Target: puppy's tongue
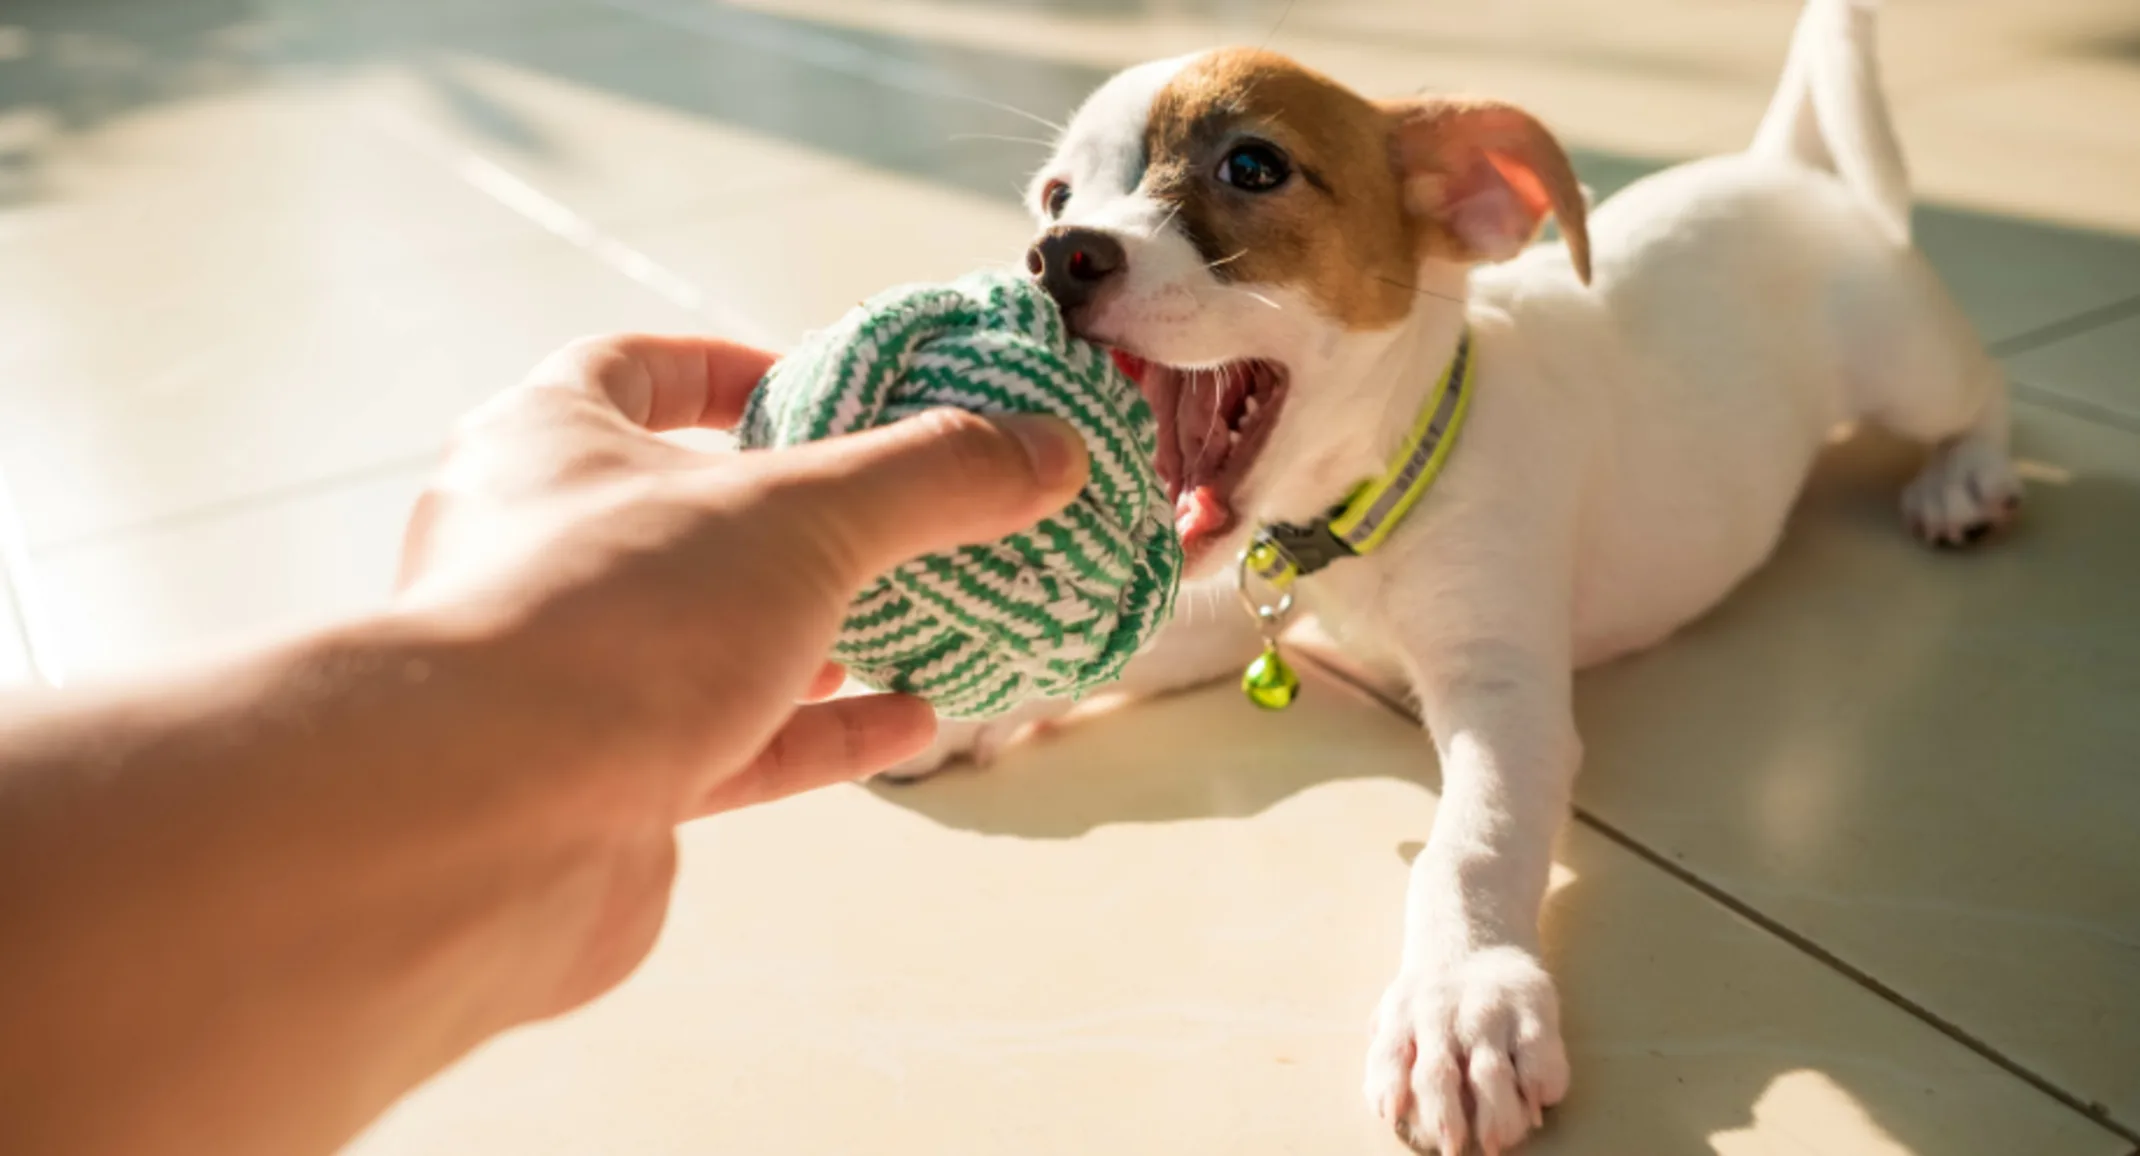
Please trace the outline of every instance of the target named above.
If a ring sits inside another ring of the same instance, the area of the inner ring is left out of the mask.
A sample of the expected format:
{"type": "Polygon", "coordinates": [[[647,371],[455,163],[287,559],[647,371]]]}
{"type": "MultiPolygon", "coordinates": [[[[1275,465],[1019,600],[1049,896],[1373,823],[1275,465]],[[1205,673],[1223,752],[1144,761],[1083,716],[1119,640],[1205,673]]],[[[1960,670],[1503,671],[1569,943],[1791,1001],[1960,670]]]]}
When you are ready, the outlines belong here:
{"type": "Polygon", "coordinates": [[[1193,555],[1205,544],[1219,537],[1232,527],[1234,514],[1213,485],[1200,485],[1181,494],[1176,502],[1176,529],[1186,551],[1193,555]]]}
{"type": "Polygon", "coordinates": [[[1191,557],[1232,528],[1235,517],[1218,482],[1231,445],[1221,409],[1247,387],[1238,372],[1221,375],[1184,374],[1160,367],[1119,349],[1111,351],[1118,367],[1145,393],[1159,422],[1157,469],[1175,505],[1177,534],[1191,557]]]}

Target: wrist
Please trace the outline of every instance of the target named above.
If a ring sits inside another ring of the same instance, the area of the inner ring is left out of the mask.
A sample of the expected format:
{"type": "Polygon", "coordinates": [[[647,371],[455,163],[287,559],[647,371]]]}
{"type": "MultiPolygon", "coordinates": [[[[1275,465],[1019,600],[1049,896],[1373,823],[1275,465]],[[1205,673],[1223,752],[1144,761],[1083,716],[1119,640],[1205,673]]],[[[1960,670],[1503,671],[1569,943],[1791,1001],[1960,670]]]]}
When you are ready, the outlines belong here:
{"type": "Polygon", "coordinates": [[[448,968],[485,918],[485,846],[501,840],[478,810],[458,828],[428,820],[425,792],[455,776],[433,756],[434,724],[417,724],[396,704],[430,648],[398,630],[366,627],[339,631],[183,675],[46,700],[41,709],[10,720],[0,781],[0,969],[0,1033],[17,1045],[0,1058],[0,1084],[23,1096],[0,1124],[0,1149],[71,1151],[300,1151],[329,1149],[384,1101],[466,1045],[450,1015],[410,1021],[413,1009],[451,1007],[448,968]]]}
{"type": "Polygon", "coordinates": [[[465,774],[466,804],[524,834],[538,831],[554,838],[585,838],[640,828],[651,821],[675,822],[674,803],[659,787],[674,777],[649,771],[689,757],[690,734],[680,732],[675,720],[701,717],[691,706],[670,701],[658,678],[618,676],[614,642],[563,638],[550,624],[481,608],[426,607],[390,611],[337,629],[310,642],[317,662],[360,669],[380,712],[409,729],[432,758],[465,774]]]}

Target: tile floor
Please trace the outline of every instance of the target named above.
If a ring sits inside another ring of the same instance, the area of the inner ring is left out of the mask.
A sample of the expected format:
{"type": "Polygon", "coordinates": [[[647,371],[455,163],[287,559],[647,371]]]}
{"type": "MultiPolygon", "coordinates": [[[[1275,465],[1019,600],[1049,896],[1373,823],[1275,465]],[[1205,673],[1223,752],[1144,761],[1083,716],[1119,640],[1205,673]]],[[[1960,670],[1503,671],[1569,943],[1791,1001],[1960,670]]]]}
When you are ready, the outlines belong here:
{"type": "MultiPolygon", "coordinates": [[[[570,335],[621,327],[712,330],[780,344],[881,286],[1014,258],[1027,232],[1011,192],[1040,149],[1018,107],[1056,118],[1113,67],[1220,41],[1269,41],[1370,91],[1466,86],[1523,100],[1564,133],[1600,192],[1672,158],[1740,142],[1765,100],[1794,10],[1789,0],[1514,0],[1487,8],[1445,0],[482,0],[18,0],[0,7],[0,463],[20,518],[0,532],[18,598],[0,600],[0,687],[45,670],[88,679],[364,607],[382,594],[401,517],[450,419],[570,335]]],[[[2020,449],[2035,485],[2024,530],[1981,557],[1929,556],[1895,533],[1890,500],[1908,455],[1868,440],[1826,464],[1778,561],[1682,640],[1581,682],[1589,759],[1548,925],[1577,1067],[1577,1091],[1533,1151],[1579,1153],[2134,1153],[2140,1109],[2140,505],[2140,18],[2128,0],[1891,0],[1886,74],[1923,198],[1918,234],[2016,377],[2020,449]]],[[[1431,820],[1434,773],[1414,729],[1378,701],[1325,678],[1283,719],[1251,717],[1224,688],[1095,719],[999,769],[898,792],[845,788],[692,831],[673,924],[651,964],[611,1000],[483,1051],[379,1124],[356,1152],[1396,1152],[1356,1103],[1364,1018],[1392,960],[1404,861],[1431,820]]]]}

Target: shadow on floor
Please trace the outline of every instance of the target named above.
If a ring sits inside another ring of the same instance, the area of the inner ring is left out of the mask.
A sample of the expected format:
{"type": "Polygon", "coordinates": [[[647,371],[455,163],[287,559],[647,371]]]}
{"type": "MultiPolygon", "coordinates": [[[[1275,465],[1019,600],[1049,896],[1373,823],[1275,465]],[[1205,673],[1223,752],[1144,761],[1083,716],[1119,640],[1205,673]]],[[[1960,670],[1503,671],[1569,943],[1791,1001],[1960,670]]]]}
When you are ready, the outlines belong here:
{"type": "Polygon", "coordinates": [[[252,5],[243,0],[213,0],[165,5],[89,0],[17,0],[0,10],[0,208],[39,200],[47,193],[41,164],[48,133],[63,136],[90,131],[113,118],[156,104],[238,88],[260,77],[251,57],[252,5]]]}

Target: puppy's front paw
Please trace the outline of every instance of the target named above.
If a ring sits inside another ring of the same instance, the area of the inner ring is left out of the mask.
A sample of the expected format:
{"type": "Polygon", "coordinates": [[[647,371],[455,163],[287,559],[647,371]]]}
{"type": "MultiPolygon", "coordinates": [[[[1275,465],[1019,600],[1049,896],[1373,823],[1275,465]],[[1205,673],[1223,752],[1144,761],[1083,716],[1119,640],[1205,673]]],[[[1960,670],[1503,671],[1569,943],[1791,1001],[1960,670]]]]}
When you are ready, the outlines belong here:
{"type": "Polygon", "coordinates": [[[922,753],[878,774],[878,779],[899,784],[918,782],[954,764],[962,762],[977,767],[987,767],[1003,748],[1015,740],[1031,723],[1013,718],[977,721],[941,720],[935,741],[922,753]]]}
{"type": "Polygon", "coordinates": [[[1475,951],[1442,966],[1408,968],[1388,988],[1376,1012],[1364,1090],[1371,1108],[1419,1150],[1458,1156],[1473,1142],[1489,1156],[1508,1150],[1543,1122],[1543,1110],[1564,1098],[1570,1075],[1559,1026],[1557,994],[1550,976],[1532,955],[1512,946],[1475,951]]]}
{"type": "Polygon", "coordinates": [[[1950,548],[1971,545],[2007,525],[2018,510],[2022,487],[2007,454],[1983,438],[1967,437],[1939,449],[1923,470],[1906,488],[1902,500],[1905,518],[1915,536],[1931,545],[1950,548]]]}

